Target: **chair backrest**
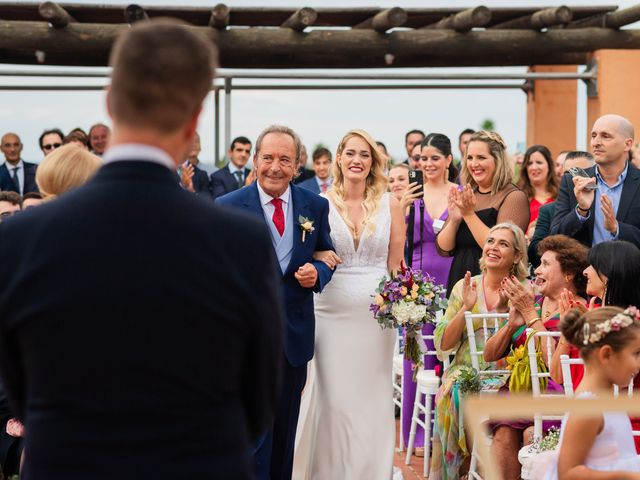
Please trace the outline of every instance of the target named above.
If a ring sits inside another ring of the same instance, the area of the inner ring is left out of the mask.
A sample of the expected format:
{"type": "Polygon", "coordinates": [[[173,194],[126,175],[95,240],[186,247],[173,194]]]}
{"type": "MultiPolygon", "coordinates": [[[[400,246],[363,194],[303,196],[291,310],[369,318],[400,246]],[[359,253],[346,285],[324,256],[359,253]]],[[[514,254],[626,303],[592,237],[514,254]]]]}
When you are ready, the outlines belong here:
{"type": "MultiPolygon", "coordinates": [[[[560,357],[563,380],[563,384],[565,392],[565,395],[570,397],[574,395],[574,388],[572,380],[570,366],[573,365],[584,365],[582,358],[571,358],[567,355],[561,355],[560,357]]],[[[630,398],[634,394],[633,383],[633,378],[627,386],[627,394],[630,398]]],[[[614,397],[619,395],[619,386],[614,384],[613,391],[614,397]]],[[[634,437],[640,437],[640,430],[633,430],[632,432],[634,437]]]]}
{"type": "Polygon", "coordinates": [[[499,330],[500,326],[500,318],[505,320],[509,318],[509,314],[491,313],[475,314],[468,311],[464,313],[467,333],[469,344],[472,367],[477,370],[481,376],[491,376],[501,374],[509,373],[509,370],[496,370],[493,362],[492,368],[487,370],[480,370],[480,359],[483,354],[483,350],[478,350],[475,334],[474,320],[478,319],[482,319],[482,331],[485,344],[489,337],[499,330]]]}
{"type": "Polygon", "coordinates": [[[556,396],[552,394],[546,394],[540,391],[540,379],[546,378],[550,378],[550,372],[539,372],[538,368],[536,346],[536,342],[539,338],[541,342],[543,357],[546,353],[546,363],[549,364],[553,355],[555,341],[552,341],[551,339],[560,337],[561,333],[557,332],[545,331],[541,332],[527,327],[526,334],[529,338],[527,347],[529,363],[531,375],[532,389],[532,393],[534,397],[545,396],[556,396]],[[546,341],[541,340],[546,339],[546,341]]]}
{"type": "MultiPolygon", "coordinates": [[[[562,396],[562,393],[554,393],[556,394],[545,393],[540,390],[540,379],[550,378],[550,372],[540,372],[538,368],[536,345],[536,341],[540,338],[541,349],[544,357],[545,353],[548,365],[553,355],[555,342],[551,339],[560,337],[560,332],[542,331],[537,331],[527,327],[526,334],[529,338],[527,346],[532,389],[532,393],[534,397],[545,397],[562,396]]],[[[562,419],[562,416],[557,416],[541,415],[536,413],[534,416],[534,438],[542,438],[543,420],[555,420],[562,419]]]]}
{"type": "MultiPolygon", "coordinates": [[[[574,396],[574,389],[570,367],[572,365],[584,365],[584,361],[580,358],[571,358],[567,355],[561,355],[560,357],[563,380],[563,384],[566,396],[574,396]]],[[[634,393],[633,384],[633,378],[626,387],[628,397],[632,397],[634,393]]],[[[619,386],[614,384],[613,391],[614,396],[619,396],[619,386]]]]}

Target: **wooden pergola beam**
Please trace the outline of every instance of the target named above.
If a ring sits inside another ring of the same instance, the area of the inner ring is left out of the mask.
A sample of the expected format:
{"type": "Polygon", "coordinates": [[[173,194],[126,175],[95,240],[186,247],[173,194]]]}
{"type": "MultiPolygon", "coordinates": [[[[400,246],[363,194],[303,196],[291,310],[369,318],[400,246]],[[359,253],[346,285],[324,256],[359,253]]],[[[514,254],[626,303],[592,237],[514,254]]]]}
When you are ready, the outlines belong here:
{"type": "Polygon", "coordinates": [[[281,28],[289,28],[293,30],[301,32],[307,27],[313,25],[317,18],[317,12],[313,8],[307,7],[303,7],[292,14],[286,21],[281,24],[281,28]]]}
{"type": "Polygon", "coordinates": [[[383,33],[390,29],[399,27],[405,24],[408,18],[407,13],[405,10],[399,7],[395,7],[381,11],[370,18],[352,27],[354,29],[373,29],[379,33],[383,33]]]}
{"type": "Polygon", "coordinates": [[[484,6],[477,6],[446,17],[436,23],[424,27],[422,28],[437,29],[452,29],[460,33],[469,31],[474,28],[485,27],[491,20],[491,13],[490,9],[484,6]]]}
{"type": "Polygon", "coordinates": [[[145,20],[149,18],[146,12],[142,6],[135,4],[131,4],[126,6],[124,10],[124,21],[128,24],[132,24],[142,20],[145,20]]]}
{"type": "MultiPolygon", "coordinates": [[[[585,59],[585,53],[600,49],[640,49],[640,30],[618,30],[598,28],[572,29],[551,29],[544,33],[528,30],[495,30],[473,31],[463,34],[450,30],[423,29],[419,30],[399,30],[383,35],[371,30],[312,30],[302,37],[296,32],[289,29],[233,29],[217,31],[207,27],[184,26],[203,34],[217,43],[222,66],[230,68],[264,68],[293,68],[302,67],[329,68],[358,67],[365,68],[386,66],[385,55],[393,55],[392,67],[411,66],[517,65],[566,63],[570,55],[573,60],[585,59]],[[254,55],[258,47],[261,55],[254,55]]],[[[130,27],[126,25],[71,23],[64,29],[53,29],[45,22],[3,21],[0,25],[0,62],[7,62],[9,58],[22,58],[24,62],[36,63],[33,52],[44,51],[46,64],[87,65],[105,65],[112,44],[118,34],[130,27]]]]}
{"type": "Polygon", "coordinates": [[[43,19],[50,23],[54,28],[63,28],[71,23],[75,23],[76,21],[65,9],[56,3],[51,1],[47,1],[39,4],[38,10],[43,19]]]}
{"type": "Polygon", "coordinates": [[[558,6],[560,7],[547,8],[536,12],[532,14],[497,24],[490,27],[493,29],[531,29],[538,30],[558,25],[566,24],[570,22],[573,15],[571,9],[566,6],[558,6]]]}
{"type": "Polygon", "coordinates": [[[597,27],[610,28],[615,29],[640,21],[640,4],[634,6],[612,12],[604,15],[598,15],[572,22],[566,28],[576,28],[597,27]]]}
{"type": "Polygon", "coordinates": [[[211,15],[209,21],[209,26],[218,30],[224,30],[228,27],[230,18],[230,8],[226,5],[222,3],[215,5],[211,12],[211,15]]]}

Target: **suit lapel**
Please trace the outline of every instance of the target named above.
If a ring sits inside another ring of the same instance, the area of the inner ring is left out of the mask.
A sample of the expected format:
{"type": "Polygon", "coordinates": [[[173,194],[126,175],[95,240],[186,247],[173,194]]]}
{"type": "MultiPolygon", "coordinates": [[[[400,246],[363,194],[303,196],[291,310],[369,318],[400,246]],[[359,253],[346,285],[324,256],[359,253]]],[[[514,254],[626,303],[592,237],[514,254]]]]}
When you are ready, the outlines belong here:
{"type": "Polygon", "coordinates": [[[304,261],[306,257],[305,255],[309,240],[308,234],[305,243],[302,242],[302,233],[300,228],[298,219],[301,216],[314,220],[309,209],[309,205],[303,194],[300,187],[290,183],[293,213],[293,249],[291,259],[285,274],[289,273],[304,261]]]}
{"type": "Polygon", "coordinates": [[[620,221],[624,221],[631,205],[640,185],[640,171],[634,165],[629,162],[628,167],[627,176],[623,185],[621,196],[616,217],[620,221]]]}
{"type": "Polygon", "coordinates": [[[259,217],[266,225],[266,221],[264,216],[264,212],[262,208],[258,191],[256,184],[254,184],[242,191],[246,190],[246,193],[243,205],[248,211],[250,211],[259,217]]]}

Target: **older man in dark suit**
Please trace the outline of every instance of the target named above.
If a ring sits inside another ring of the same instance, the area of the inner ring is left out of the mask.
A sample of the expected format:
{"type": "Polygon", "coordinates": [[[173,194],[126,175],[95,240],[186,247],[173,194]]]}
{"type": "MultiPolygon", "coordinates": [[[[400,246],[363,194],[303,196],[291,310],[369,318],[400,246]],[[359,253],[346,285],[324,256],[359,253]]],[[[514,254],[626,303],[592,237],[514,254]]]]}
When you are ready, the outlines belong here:
{"type": "Polygon", "coordinates": [[[564,175],[556,202],[556,210],[551,229],[551,234],[565,234],[575,238],[590,247],[598,243],[616,239],[629,241],[640,247],[640,171],[629,160],[634,137],[633,125],[625,118],[619,115],[609,114],[598,118],[594,124],[591,133],[591,148],[596,165],[586,170],[587,177],[564,175]]]}
{"type": "MultiPolygon", "coordinates": [[[[274,125],[264,130],[258,137],[254,162],[257,175],[257,182],[248,187],[231,193],[218,199],[217,203],[244,210],[252,214],[267,225],[271,233],[271,240],[265,250],[275,251],[279,263],[285,300],[286,320],[283,360],[283,385],[279,404],[273,426],[258,443],[256,451],[256,461],[258,468],[258,478],[262,480],[291,480],[293,453],[301,393],[306,381],[307,363],[313,356],[315,327],[313,292],[321,292],[332,276],[332,270],[322,262],[313,260],[313,252],[321,250],[333,250],[328,219],[329,205],[327,200],[308,190],[291,183],[299,165],[302,145],[298,135],[287,127],[274,125]]],[[[264,249],[266,245],[262,244],[255,248],[264,249]]]]}
{"type": "Polygon", "coordinates": [[[172,20],[156,19],[137,23],[119,37],[112,49],[112,79],[106,102],[115,127],[103,167],[89,183],[75,191],[0,224],[0,374],[14,413],[24,422],[27,433],[22,479],[68,480],[157,479],[253,479],[252,444],[271,423],[280,386],[283,311],[274,253],[257,247],[271,240],[264,223],[245,215],[226,211],[183,190],[176,182],[175,169],[191,148],[203,100],[211,88],[215,54],[209,39],[172,20]]]}

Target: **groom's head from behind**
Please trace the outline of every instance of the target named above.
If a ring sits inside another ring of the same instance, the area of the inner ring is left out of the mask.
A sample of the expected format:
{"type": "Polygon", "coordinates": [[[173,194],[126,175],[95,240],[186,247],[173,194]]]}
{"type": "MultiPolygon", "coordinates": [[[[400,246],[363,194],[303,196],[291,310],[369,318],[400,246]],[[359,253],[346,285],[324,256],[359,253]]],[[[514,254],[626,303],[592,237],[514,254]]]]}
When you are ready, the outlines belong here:
{"type": "Polygon", "coordinates": [[[297,134],[290,128],[278,125],[272,125],[261,132],[256,142],[256,148],[254,156],[254,165],[256,172],[258,184],[267,194],[274,198],[278,197],[285,192],[289,184],[298,172],[303,144],[297,134]]]}
{"type": "Polygon", "coordinates": [[[118,37],[112,49],[110,63],[113,69],[111,83],[107,98],[107,107],[114,123],[112,144],[133,142],[151,144],[167,151],[177,163],[182,162],[193,144],[198,120],[204,98],[211,89],[216,61],[216,52],[212,42],[203,35],[195,32],[179,22],[171,19],[155,19],[137,23],[118,37]]]}

